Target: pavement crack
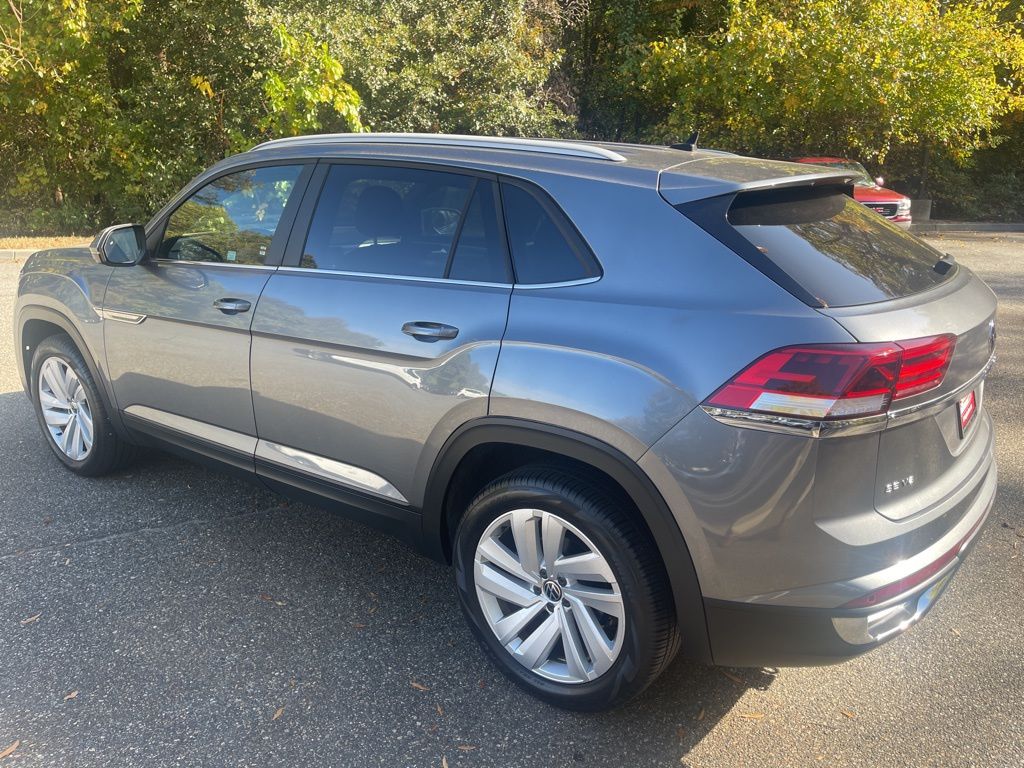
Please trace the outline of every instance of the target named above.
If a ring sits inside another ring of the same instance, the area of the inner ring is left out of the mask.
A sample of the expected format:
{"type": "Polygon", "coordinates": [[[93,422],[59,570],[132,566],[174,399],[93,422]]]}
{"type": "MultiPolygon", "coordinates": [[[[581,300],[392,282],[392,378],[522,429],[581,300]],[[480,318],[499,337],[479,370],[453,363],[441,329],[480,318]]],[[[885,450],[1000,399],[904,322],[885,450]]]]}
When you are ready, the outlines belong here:
{"type": "Polygon", "coordinates": [[[155,526],[145,526],[94,537],[77,539],[21,549],[0,554],[0,562],[33,554],[62,550],[83,545],[113,541],[132,537],[163,533],[192,526],[206,524],[214,525],[222,522],[250,518],[275,512],[286,508],[281,505],[214,518],[192,518],[178,522],[155,526]]]}

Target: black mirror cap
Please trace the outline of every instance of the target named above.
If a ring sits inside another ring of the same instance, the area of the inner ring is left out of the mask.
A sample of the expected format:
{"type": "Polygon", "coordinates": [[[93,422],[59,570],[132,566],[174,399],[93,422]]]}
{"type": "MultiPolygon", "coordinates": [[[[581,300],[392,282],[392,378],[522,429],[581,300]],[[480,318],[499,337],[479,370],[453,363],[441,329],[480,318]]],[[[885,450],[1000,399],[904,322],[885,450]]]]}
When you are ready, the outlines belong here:
{"type": "Polygon", "coordinates": [[[141,261],[147,255],[146,234],[143,225],[137,224],[125,224],[109,227],[100,232],[93,242],[92,247],[98,254],[101,262],[113,266],[133,266],[141,261]]]}

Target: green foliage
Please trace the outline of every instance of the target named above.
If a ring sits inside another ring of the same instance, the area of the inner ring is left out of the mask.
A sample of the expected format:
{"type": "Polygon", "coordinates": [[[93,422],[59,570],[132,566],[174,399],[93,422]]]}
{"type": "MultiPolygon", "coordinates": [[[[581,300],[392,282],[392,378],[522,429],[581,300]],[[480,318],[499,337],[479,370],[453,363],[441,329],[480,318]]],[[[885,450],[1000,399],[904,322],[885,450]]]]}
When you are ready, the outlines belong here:
{"type": "Polygon", "coordinates": [[[568,83],[571,99],[578,111],[578,129],[584,136],[622,141],[639,140],[667,116],[670,106],[669,99],[637,88],[653,40],[705,33],[718,27],[724,12],[723,4],[689,0],[589,0],[586,12],[579,17],[570,14],[565,18],[563,42],[566,52],[561,71],[568,83]]]}
{"type": "Polygon", "coordinates": [[[1024,50],[1017,20],[1002,19],[1007,3],[996,0],[944,4],[930,0],[904,0],[897,5],[866,0],[731,0],[723,27],[709,36],[690,35],[654,42],[644,66],[643,88],[655,99],[669,105],[668,117],[650,131],[653,138],[674,138],[699,125],[712,141],[746,152],[781,155],[815,151],[883,159],[894,146],[912,144],[935,146],[963,159],[983,144],[1000,116],[1021,106],[1020,82],[1024,72],[1024,50]]]}
{"type": "Polygon", "coordinates": [[[328,40],[363,100],[363,116],[375,131],[417,131],[510,135],[548,135],[561,133],[569,129],[569,117],[553,103],[546,85],[560,54],[547,34],[556,19],[550,10],[524,0],[352,0],[343,4],[328,0],[294,0],[287,6],[289,17],[320,39],[328,40]]]}
{"type": "Polygon", "coordinates": [[[34,232],[87,231],[118,220],[144,220],[190,177],[214,161],[266,138],[315,130],[361,130],[358,96],[344,78],[344,70],[325,45],[303,34],[293,35],[282,21],[251,0],[27,0],[22,7],[16,3],[0,9],[0,36],[9,42],[0,51],[0,192],[4,199],[0,231],[34,232]]]}
{"type": "Polygon", "coordinates": [[[1019,0],[901,0],[718,0],[315,0],[0,0],[0,234],[88,232],[110,222],[146,219],[190,177],[217,160],[270,137],[322,131],[429,131],[515,135],[580,135],[596,139],[676,141],[700,127],[702,144],[780,158],[806,153],[850,156],[866,162],[911,191],[931,194],[941,215],[1024,217],[1024,59],[1019,0]]]}

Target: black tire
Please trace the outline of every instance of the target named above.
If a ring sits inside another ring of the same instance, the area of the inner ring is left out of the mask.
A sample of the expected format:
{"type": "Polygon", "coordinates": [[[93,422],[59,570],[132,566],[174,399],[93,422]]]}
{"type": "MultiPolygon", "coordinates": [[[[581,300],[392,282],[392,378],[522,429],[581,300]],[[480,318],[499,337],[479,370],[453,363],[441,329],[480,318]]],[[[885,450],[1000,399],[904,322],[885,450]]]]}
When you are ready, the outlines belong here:
{"type": "Polygon", "coordinates": [[[47,443],[57,458],[69,469],[79,475],[93,477],[107,474],[126,465],[133,456],[134,447],[125,441],[116,433],[109,417],[105,403],[82,355],[70,337],[65,334],[55,334],[42,341],[37,347],[32,357],[30,381],[30,393],[38,421],[47,443]],[[72,369],[84,388],[93,420],[93,443],[84,459],[76,460],[67,455],[56,443],[45,422],[39,395],[39,384],[40,370],[44,362],[51,357],[59,357],[72,369]]]}
{"type": "Polygon", "coordinates": [[[469,624],[491,659],[507,677],[536,697],[561,708],[585,711],[600,711],[618,706],[640,693],[664,670],[680,647],[672,597],[664,567],[652,539],[633,508],[612,489],[591,478],[554,467],[530,466],[510,472],[487,485],[471,502],[457,528],[453,548],[457,592],[469,624]],[[517,508],[539,509],[555,513],[586,534],[612,568],[625,604],[625,631],[622,648],[612,666],[598,678],[587,682],[565,683],[544,678],[519,663],[500,642],[485,619],[474,584],[474,560],[479,539],[500,515],[517,508]]]}

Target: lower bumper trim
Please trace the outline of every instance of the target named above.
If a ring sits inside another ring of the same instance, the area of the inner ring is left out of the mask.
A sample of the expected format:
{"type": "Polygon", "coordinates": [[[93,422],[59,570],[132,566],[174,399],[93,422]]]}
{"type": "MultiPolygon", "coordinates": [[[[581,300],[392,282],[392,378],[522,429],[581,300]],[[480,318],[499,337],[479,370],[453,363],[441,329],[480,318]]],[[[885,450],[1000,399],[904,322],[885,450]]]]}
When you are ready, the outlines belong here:
{"type": "Polygon", "coordinates": [[[935,578],[885,606],[856,609],[807,608],[706,600],[706,610],[714,663],[726,666],[749,667],[780,666],[813,666],[839,663],[866,652],[903,632],[922,618],[941,595],[962,561],[958,559],[935,578]]]}

